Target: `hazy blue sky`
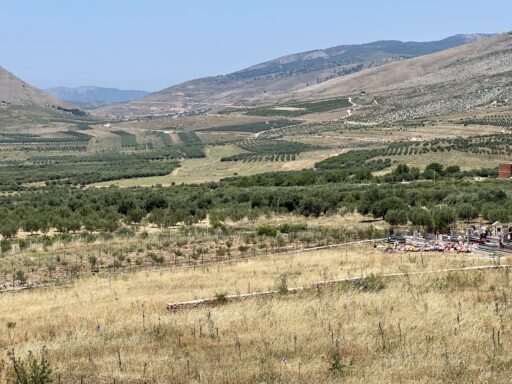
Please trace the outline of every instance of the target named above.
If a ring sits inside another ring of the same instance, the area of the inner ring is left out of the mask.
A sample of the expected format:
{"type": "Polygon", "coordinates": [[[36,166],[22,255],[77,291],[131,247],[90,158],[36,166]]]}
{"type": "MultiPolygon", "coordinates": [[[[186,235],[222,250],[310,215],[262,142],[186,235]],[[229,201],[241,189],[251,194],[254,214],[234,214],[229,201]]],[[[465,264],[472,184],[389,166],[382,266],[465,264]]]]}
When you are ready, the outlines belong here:
{"type": "Polygon", "coordinates": [[[350,1],[254,0],[203,0],[164,1],[160,0],[18,0],[14,1],[0,0],[0,65],[37,87],[93,85],[154,91],[196,77],[226,73],[286,54],[343,44],[368,42],[383,39],[412,40],[423,41],[440,39],[457,33],[502,32],[512,29],[512,0],[478,1],[445,1],[430,0],[384,1],[354,0],[350,1]]]}

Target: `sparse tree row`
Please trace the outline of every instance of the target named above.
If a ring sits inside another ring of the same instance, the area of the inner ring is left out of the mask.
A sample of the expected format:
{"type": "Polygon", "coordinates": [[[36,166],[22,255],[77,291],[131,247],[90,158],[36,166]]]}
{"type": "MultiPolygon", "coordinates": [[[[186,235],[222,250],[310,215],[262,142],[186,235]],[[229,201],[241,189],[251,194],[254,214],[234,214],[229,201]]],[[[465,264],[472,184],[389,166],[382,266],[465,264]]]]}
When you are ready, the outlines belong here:
{"type": "Polygon", "coordinates": [[[239,147],[249,152],[222,158],[221,161],[241,161],[245,162],[258,161],[284,161],[295,160],[296,156],[302,152],[305,152],[315,150],[320,148],[315,146],[301,143],[283,140],[259,139],[248,139],[234,143],[239,147]]]}

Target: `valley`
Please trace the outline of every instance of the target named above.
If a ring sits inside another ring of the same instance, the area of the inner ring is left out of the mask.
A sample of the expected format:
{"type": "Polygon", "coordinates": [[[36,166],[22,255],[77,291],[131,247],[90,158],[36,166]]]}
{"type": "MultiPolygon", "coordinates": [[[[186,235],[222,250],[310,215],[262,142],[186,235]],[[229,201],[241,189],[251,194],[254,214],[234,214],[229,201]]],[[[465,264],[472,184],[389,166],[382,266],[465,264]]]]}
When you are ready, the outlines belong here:
{"type": "Polygon", "coordinates": [[[512,156],[512,107],[508,64],[512,35],[460,35],[436,42],[423,43],[387,41],[338,47],[287,56],[223,76],[192,80],[126,103],[79,106],[57,100],[0,70],[0,338],[1,344],[0,382],[19,384],[23,371],[32,374],[31,384],[47,382],[64,383],[271,383],[505,382],[512,371],[507,352],[510,342],[510,297],[512,194],[509,178],[498,177],[512,156]]]}

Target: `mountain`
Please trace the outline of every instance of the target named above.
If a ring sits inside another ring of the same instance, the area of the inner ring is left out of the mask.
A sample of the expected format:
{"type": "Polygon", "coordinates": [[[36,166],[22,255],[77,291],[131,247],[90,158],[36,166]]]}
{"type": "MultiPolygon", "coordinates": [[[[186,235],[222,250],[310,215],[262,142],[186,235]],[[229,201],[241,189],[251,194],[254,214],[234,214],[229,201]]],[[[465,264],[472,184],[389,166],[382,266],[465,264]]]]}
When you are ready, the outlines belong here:
{"type": "Polygon", "coordinates": [[[35,106],[59,110],[70,109],[75,108],[47,94],[40,90],[33,87],[17,77],[10,72],[1,67],[0,68],[0,106],[19,106],[23,107],[28,106],[35,106]]]}
{"type": "Polygon", "coordinates": [[[471,35],[456,35],[439,41],[423,42],[379,41],[373,43],[354,45],[343,45],[331,48],[310,51],[286,56],[260,64],[226,75],[197,79],[173,86],[147,96],[141,100],[97,109],[99,113],[114,115],[130,115],[161,114],[181,112],[198,112],[212,109],[217,110],[232,106],[248,105],[256,99],[267,94],[284,94],[368,69],[403,60],[440,51],[485,38],[490,35],[473,34],[471,35]]]}
{"type": "Polygon", "coordinates": [[[149,94],[149,92],[137,90],[123,90],[112,88],[106,88],[91,86],[82,86],[74,88],[64,87],[57,87],[46,89],[45,92],[59,99],[66,101],[71,102],[84,108],[92,108],[112,103],[125,102],[140,99],[149,94]]]}
{"type": "MultiPolygon", "coordinates": [[[[384,121],[390,121],[424,117],[454,113],[481,107],[491,108],[500,106],[511,105],[512,97],[512,33],[507,33],[476,41],[436,53],[365,70],[342,78],[333,79],[326,82],[289,93],[286,98],[290,100],[311,100],[343,95],[357,95],[363,91],[378,100],[372,108],[371,117],[384,121]]],[[[283,96],[274,93],[261,102],[283,102],[283,96]]]]}

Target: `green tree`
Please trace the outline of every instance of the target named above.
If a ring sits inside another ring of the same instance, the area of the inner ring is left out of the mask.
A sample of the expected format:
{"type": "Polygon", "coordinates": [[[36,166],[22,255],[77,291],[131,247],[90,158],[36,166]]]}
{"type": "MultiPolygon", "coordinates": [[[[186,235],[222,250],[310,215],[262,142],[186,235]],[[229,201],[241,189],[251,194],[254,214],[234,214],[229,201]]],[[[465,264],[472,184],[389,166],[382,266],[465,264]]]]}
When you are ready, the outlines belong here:
{"type": "Polygon", "coordinates": [[[0,233],[3,237],[7,238],[11,238],[15,236],[17,234],[18,230],[18,225],[14,220],[10,219],[7,219],[0,223],[0,233]]]}
{"type": "Polygon", "coordinates": [[[447,206],[443,206],[435,208],[432,212],[433,222],[433,226],[435,230],[442,231],[446,231],[451,224],[455,221],[456,217],[455,211],[451,208],[447,206]]]}
{"type": "Polygon", "coordinates": [[[129,210],[127,214],[127,221],[130,223],[140,223],[142,220],[146,215],[146,211],[140,208],[134,208],[130,210],[129,210]]]}
{"type": "Polygon", "coordinates": [[[11,241],[7,239],[4,239],[0,241],[0,249],[2,253],[3,254],[4,254],[8,252],[12,249],[11,241]]]}
{"type": "Polygon", "coordinates": [[[425,227],[431,227],[432,225],[432,218],[431,213],[427,210],[422,208],[414,207],[410,209],[409,214],[409,219],[413,225],[425,227]]]}
{"type": "Polygon", "coordinates": [[[465,222],[469,222],[469,220],[474,219],[478,217],[478,212],[477,208],[473,205],[465,203],[466,204],[460,204],[454,207],[456,211],[458,218],[467,221],[465,222]]]}
{"type": "Polygon", "coordinates": [[[408,220],[407,219],[407,211],[402,209],[397,209],[399,210],[388,210],[385,216],[385,221],[387,222],[391,225],[402,225],[407,224],[408,220]]]}

